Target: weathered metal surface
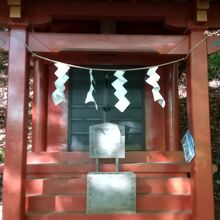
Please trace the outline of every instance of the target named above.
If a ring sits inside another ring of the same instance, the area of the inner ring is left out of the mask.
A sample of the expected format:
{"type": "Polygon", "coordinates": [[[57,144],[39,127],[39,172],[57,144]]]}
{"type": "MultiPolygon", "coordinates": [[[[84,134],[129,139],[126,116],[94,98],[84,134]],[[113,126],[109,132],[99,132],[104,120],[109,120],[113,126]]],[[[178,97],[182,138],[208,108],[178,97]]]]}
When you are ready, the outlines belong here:
{"type": "Polygon", "coordinates": [[[91,159],[92,158],[124,158],[125,156],[125,128],[124,126],[111,123],[101,123],[103,124],[99,124],[91,126],[90,127],[89,135],[90,141],[90,146],[89,150],[91,159]]]}
{"type": "Polygon", "coordinates": [[[123,173],[89,173],[87,176],[87,214],[104,213],[136,213],[136,177],[134,173],[128,172],[123,173]]]}

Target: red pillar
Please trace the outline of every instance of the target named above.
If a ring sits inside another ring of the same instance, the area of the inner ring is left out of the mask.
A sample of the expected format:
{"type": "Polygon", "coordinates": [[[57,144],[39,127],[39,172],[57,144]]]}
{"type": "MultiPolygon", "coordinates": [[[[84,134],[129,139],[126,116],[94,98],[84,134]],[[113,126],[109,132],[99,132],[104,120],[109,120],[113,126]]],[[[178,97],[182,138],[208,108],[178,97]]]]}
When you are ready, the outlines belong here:
{"type": "Polygon", "coordinates": [[[47,139],[47,108],[48,80],[48,75],[47,71],[46,66],[42,60],[36,59],[34,63],[34,91],[33,100],[32,121],[32,150],[33,152],[37,152],[46,151],[47,139]]]}
{"type": "Polygon", "coordinates": [[[27,137],[28,102],[28,82],[27,59],[27,52],[24,44],[27,40],[27,34],[24,26],[12,28],[10,32],[9,64],[8,75],[8,102],[7,111],[6,134],[5,163],[3,181],[3,220],[23,220],[24,218],[25,190],[25,182],[24,184],[26,167],[27,137]]]}
{"type": "MultiPolygon", "coordinates": [[[[193,136],[195,141],[195,145],[196,155],[191,165],[192,180],[193,212],[193,220],[214,220],[214,209],[213,192],[212,169],[211,152],[210,129],[209,103],[208,82],[207,53],[207,46],[205,41],[194,50],[192,52],[189,58],[189,62],[188,64],[189,70],[187,74],[187,102],[188,120],[189,128],[193,136]]],[[[204,36],[203,31],[192,31],[190,38],[190,46],[191,48],[199,42],[204,36]]]]}
{"type": "Polygon", "coordinates": [[[166,143],[166,150],[170,151],[174,151],[179,150],[180,146],[180,141],[179,120],[179,110],[178,89],[178,64],[175,64],[167,66],[166,71],[166,86],[165,84],[166,90],[165,88],[166,94],[166,143]]]}

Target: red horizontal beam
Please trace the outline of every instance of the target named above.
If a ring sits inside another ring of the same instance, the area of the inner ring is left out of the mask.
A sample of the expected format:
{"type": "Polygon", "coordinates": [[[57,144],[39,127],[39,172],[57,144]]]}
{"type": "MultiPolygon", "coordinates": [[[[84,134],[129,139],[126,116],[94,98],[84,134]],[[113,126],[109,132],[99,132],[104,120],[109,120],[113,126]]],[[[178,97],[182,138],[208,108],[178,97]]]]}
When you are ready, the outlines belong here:
{"type": "MultiPolygon", "coordinates": [[[[53,211],[57,212],[66,211],[86,211],[86,194],[81,195],[79,194],[74,195],[52,195],[32,196],[28,197],[28,208],[27,206],[28,211],[37,211],[38,213],[43,212],[49,212],[53,211]]],[[[167,194],[169,195],[153,194],[137,194],[137,211],[168,210],[191,210],[191,195],[175,195],[167,194]]]]}
{"type": "MultiPolygon", "coordinates": [[[[48,33],[29,33],[28,45],[30,49],[37,53],[47,53],[56,54],[60,52],[109,52],[148,53],[152,53],[164,55],[168,54],[171,55],[185,55],[189,51],[188,36],[184,35],[140,35],[110,35],[88,34],[70,34],[48,33]]],[[[214,53],[220,50],[220,45],[213,43],[219,39],[218,37],[211,37],[207,39],[208,54],[214,53]]],[[[2,50],[9,51],[9,32],[0,32],[0,47],[2,50]]],[[[60,57],[64,57],[64,55],[59,55],[60,57]]],[[[141,56],[138,53],[137,56],[141,56]]],[[[109,60],[109,57],[105,58],[109,60]]],[[[67,58],[69,60],[68,55],[67,58]]]]}
{"type": "MultiPolygon", "coordinates": [[[[152,173],[153,172],[174,172],[174,173],[178,172],[182,173],[189,172],[190,170],[189,166],[183,163],[134,163],[130,163],[128,164],[120,164],[120,171],[127,172],[143,173],[148,172],[152,173]]],[[[57,164],[31,164],[27,166],[27,173],[45,173],[43,174],[50,173],[83,173],[94,172],[95,170],[95,165],[93,164],[68,164],[68,165],[56,163],[57,164]]],[[[100,171],[103,172],[114,172],[115,170],[115,165],[113,164],[101,164],[100,167],[100,171]]]]}
{"type": "MultiPolygon", "coordinates": [[[[56,55],[55,57],[50,57],[56,59],[56,57],[69,61],[70,59],[67,52],[110,52],[119,53],[123,52],[132,53],[143,53],[156,54],[167,55],[165,54],[174,55],[185,55],[189,51],[188,36],[184,35],[177,35],[179,36],[171,35],[166,36],[160,35],[110,35],[88,34],[70,34],[48,33],[29,33],[28,45],[30,49],[37,53],[48,53],[56,55]],[[63,52],[65,53],[58,53],[63,52]]],[[[219,37],[208,37],[207,42],[208,54],[212,54],[220,50],[220,44],[215,44],[215,41],[219,40],[219,37]]],[[[9,50],[9,32],[0,32],[0,49],[7,51],[9,50]]],[[[109,59],[114,59],[114,55],[112,58],[107,55],[105,60],[105,56],[100,58],[105,62],[109,59]]],[[[85,56],[79,55],[78,64],[85,58],[90,56],[85,56]]],[[[137,54],[137,57],[141,57],[141,63],[143,63],[143,60],[148,58],[140,54],[137,54]]],[[[165,62],[169,61],[162,57],[157,57],[165,62]]],[[[136,59],[135,63],[139,63],[136,59]]],[[[73,55],[77,57],[77,54],[73,55]]],[[[99,58],[97,56],[96,60],[99,58]]]]}
{"type": "MultiPolygon", "coordinates": [[[[186,54],[188,50],[188,37],[184,35],[177,36],[149,35],[111,35],[89,34],[70,34],[48,33],[29,33],[28,41],[28,45],[31,50],[35,52],[41,52],[54,53],[71,51],[88,52],[90,51],[95,52],[143,52],[148,53],[171,54],[186,54]]],[[[9,40],[9,32],[0,32],[0,39],[2,39],[2,44],[0,44],[1,48],[8,51],[9,47],[8,38],[9,40]]]]}
{"type": "MultiPolygon", "coordinates": [[[[70,173],[28,173],[27,176],[28,179],[35,178],[33,179],[40,178],[73,178],[86,177],[86,173],[78,173],[74,174],[70,173]]],[[[185,172],[179,173],[181,172],[171,172],[167,173],[161,172],[149,172],[147,173],[136,173],[136,176],[139,177],[147,177],[151,178],[153,177],[157,178],[166,177],[181,177],[185,178],[187,175],[187,173],[185,172]]]]}
{"type": "MultiPolygon", "coordinates": [[[[86,177],[82,178],[80,177],[78,178],[62,178],[40,179],[30,179],[26,180],[26,191],[29,194],[39,195],[43,194],[52,195],[58,194],[57,195],[69,194],[80,193],[86,193],[86,177]]],[[[151,177],[137,177],[137,193],[151,193],[156,194],[160,193],[165,194],[191,194],[191,182],[189,178],[169,178],[163,177],[159,178],[151,177]]]]}
{"type": "Polygon", "coordinates": [[[162,220],[160,219],[167,220],[175,220],[173,219],[180,220],[190,220],[192,219],[191,212],[189,211],[175,211],[177,212],[170,211],[172,212],[166,211],[168,212],[162,211],[157,211],[155,212],[151,212],[132,214],[116,214],[112,215],[108,214],[96,214],[88,215],[85,213],[63,212],[52,212],[45,215],[46,214],[38,214],[28,213],[26,217],[26,220],[64,220],[62,219],[69,220],[104,220],[102,219],[108,220],[112,220],[112,219],[116,220],[120,220],[124,219],[129,220],[144,220],[148,219],[153,220],[162,220]]]}
{"type": "MultiPolygon", "coordinates": [[[[61,163],[67,161],[71,161],[77,163],[93,163],[94,161],[93,159],[89,158],[89,153],[87,152],[42,152],[38,153],[30,152],[27,155],[27,162],[28,164],[49,163],[54,163],[58,162],[61,163]]],[[[135,151],[131,152],[126,152],[126,154],[125,159],[120,159],[120,163],[124,163],[145,162],[165,162],[163,163],[172,162],[183,162],[184,160],[183,152],[181,151],[170,152],[168,151],[148,151],[142,152],[138,151],[135,151]]],[[[106,160],[100,160],[106,162],[110,160],[104,159],[106,160]]]]}
{"type": "Polygon", "coordinates": [[[142,35],[116,35],[84,34],[75,34],[35,33],[29,33],[29,46],[33,51],[38,52],[50,52],[73,51],[81,51],[86,52],[90,51],[97,52],[144,52],[148,53],[171,54],[186,54],[188,50],[188,37],[184,35],[176,36],[164,36],[156,35],[158,36],[142,35]],[[178,46],[180,47],[177,51],[173,50],[178,46]],[[182,47],[179,45],[183,45],[182,47]]]}

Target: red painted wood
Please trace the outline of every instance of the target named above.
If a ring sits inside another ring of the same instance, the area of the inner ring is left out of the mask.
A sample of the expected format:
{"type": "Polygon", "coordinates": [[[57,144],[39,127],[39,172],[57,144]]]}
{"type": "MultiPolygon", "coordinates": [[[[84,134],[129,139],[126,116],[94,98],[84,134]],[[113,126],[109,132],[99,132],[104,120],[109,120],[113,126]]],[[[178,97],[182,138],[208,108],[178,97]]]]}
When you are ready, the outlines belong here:
{"type": "Polygon", "coordinates": [[[28,99],[28,82],[27,59],[27,53],[24,44],[20,42],[26,42],[27,39],[25,27],[17,27],[11,29],[10,36],[9,64],[8,75],[8,98],[6,130],[5,164],[3,183],[4,187],[3,192],[3,220],[10,220],[14,219],[19,220],[24,220],[24,205],[25,201],[24,199],[25,185],[24,181],[25,177],[26,159],[27,137],[28,99]]]}
{"type": "MultiPolygon", "coordinates": [[[[172,54],[172,50],[183,41],[187,41],[188,37],[184,35],[171,36],[171,35],[164,36],[160,35],[156,36],[152,35],[114,35],[106,34],[102,35],[98,34],[75,34],[35,33],[29,33],[29,46],[33,51],[38,52],[47,52],[82,51],[86,52],[88,51],[101,52],[99,51],[108,52],[152,52],[162,54],[172,54]]],[[[175,51],[175,54],[186,54],[189,48],[183,47],[183,51],[175,51]]]]}
{"type": "MultiPolygon", "coordinates": [[[[76,193],[86,193],[86,176],[82,177],[74,178],[62,178],[40,179],[30,179],[26,180],[27,195],[37,194],[39,195],[43,194],[50,195],[60,194],[61,195],[66,195],[76,193]]],[[[148,193],[159,194],[159,193],[166,194],[191,194],[191,182],[189,178],[176,178],[156,177],[158,178],[152,177],[137,177],[137,193],[148,193]]]]}
{"type": "Polygon", "coordinates": [[[85,193],[86,191],[86,177],[84,178],[65,179],[53,179],[45,181],[44,180],[43,191],[46,194],[66,194],[81,193],[85,193]]]}
{"type": "MultiPolygon", "coordinates": [[[[210,165],[211,161],[210,156],[210,135],[207,131],[207,126],[209,130],[207,99],[207,72],[204,68],[203,64],[201,68],[200,65],[207,62],[206,58],[204,57],[205,45],[203,45],[202,49],[192,54],[191,59],[192,63],[191,68],[192,73],[189,77],[190,86],[188,91],[193,93],[190,97],[189,104],[190,127],[196,139],[197,156],[193,165],[192,170],[194,182],[194,195],[195,219],[213,219],[213,206],[212,198],[210,197],[212,189],[210,169],[210,165]],[[198,99],[202,93],[202,101],[198,99]],[[208,210],[206,213],[202,212],[204,210],[208,210]],[[205,188],[207,192],[203,192],[205,188]],[[201,79],[199,73],[201,73],[201,79]]],[[[142,12],[143,17],[148,18],[163,18],[166,20],[166,24],[170,24],[178,26],[182,25],[186,26],[192,14],[188,7],[184,7],[178,10],[175,3],[163,4],[163,8],[156,11],[149,7],[141,8],[138,2],[140,11],[134,9],[138,5],[130,5],[134,3],[126,3],[126,7],[125,9],[116,3],[106,3],[115,7],[112,7],[107,10],[99,10],[99,8],[90,5],[90,10],[72,10],[69,4],[73,5],[74,3],[69,1],[69,3],[65,4],[57,1],[55,4],[59,4],[63,7],[67,9],[67,11],[63,10],[59,7],[52,5],[50,12],[56,18],[64,18],[65,14],[77,17],[76,13],[85,13],[84,19],[90,14],[90,18],[104,17],[108,19],[109,14],[114,17],[135,18],[139,17],[141,20],[141,13],[137,12],[142,12]],[[168,4],[173,10],[168,10],[167,7],[168,4]],[[95,9],[97,13],[93,13],[95,9]],[[151,13],[147,13],[149,9],[151,13]],[[53,12],[57,10],[57,14],[53,12]]],[[[7,197],[7,189],[12,190],[16,189],[22,197],[23,184],[22,173],[23,175],[25,156],[24,149],[25,143],[24,139],[25,135],[24,123],[25,123],[24,117],[25,109],[24,101],[14,99],[15,107],[17,106],[16,111],[12,110],[12,100],[9,102],[8,113],[10,113],[9,122],[7,122],[8,134],[7,146],[9,146],[8,155],[11,153],[10,160],[6,153],[6,159],[7,161],[5,171],[6,175],[11,176],[5,180],[4,180],[6,184],[13,184],[13,188],[6,188],[6,195],[7,197]],[[12,121],[17,124],[15,130],[12,129],[12,121]],[[15,150],[12,151],[12,146],[18,146],[15,150]],[[10,181],[15,179],[20,181],[10,181]],[[14,157],[12,153],[15,153],[14,157]],[[13,175],[11,175],[13,170],[13,175]]],[[[135,220],[136,219],[140,220],[149,218],[154,220],[159,219],[169,220],[178,219],[191,219],[190,215],[186,215],[182,213],[176,216],[172,213],[161,213],[153,216],[148,214],[138,214],[137,216],[123,215],[118,215],[114,216],[114,219],[121,219],[123,218],[135,220]]],[[[45,16],[50,21],[50,16],[48,16],[48,7],[44,7],[36,2],[37,7],[33,7],[34,1],[28,1],[28,7],[24,7],[24,9],[28,8],[29,20],[31,23],[36,17],[37,24],[41,23],[45,16]]],[[[18,60],[12,64],[9,68],[9,72],[15,73],[20,73],[20,67],[24,69],[24,52],[25,50],[21,43],[16,42],[16,46],[14,51],[10,50],[10,55],[18,60]],[[19,52],[15,49],[19,47],[19,52]]],[[[51,114],[49,122],[51,123],[47,130],[51,132],[49,142],[50,140],[49,150],[59,150],[58,146],[65,142],[56,139],[56,128],[60,129],[60,125],[59,116],[53,118],[53,114],[51,114]],[[54,123],[57,119],[58,123],[54,123]]],[[[86,218],[95,219],[112,219],[112,216],[100,215],[88,216],[84,214],[73,216],[67,214],[60,215],[53,214],[43,217],[37,216],[31,218],[40,220],[44,219],[63,219],[65,215],[67,220],[70,219],[81,219],[85,220],[86,218]]],[[[10,208],[13,200],[13,206],[10,214],[14,218],[7,218],[7,220],[17,219],[21,219],[20,215],[14,216],[12,214],[18,211],[18,205],[24,206],[22,202],[18,203],[18,194],[14,197],[13,193],[8,195],[12,198],[10,202],[8,196],[6,202],[7,201],[5,210],[9,211],[10,208]]],[[[162,53],[166,53],[168,52],[174,54],[180,53],[180,51],[188,51],[185,46],[181,46],[180,50],[178,45],[187,45],[186,41],[182,41],[175,47],[168,45],[168,47],[163,47],[160,45],[158,50],[162,53]]],[[[141,165],[134,168],[142,172],[147,170],[150,172],[154,171],[167,172],[172,172],[176,173],[180,169],[162,168],[161,164],[157,171],[153,164],[149,169],[141,165]]],[[[27,93],[23,91],[24,83],[14,86],[14,81],[12,86],[12,77],[9,81],[10,88],[18,94],[22,94],[22,99],[27,93]]],[[[61,170],[72,172],[72,168],[58,168],[58,173],[56,173],[56,166],[51,169],[46,168],[46,172],[50,171],[54,173],[47,173],[44,175],[69,175],[69,173],[63,174],[61,170]]],[[[8,10],[4,7],[0,7],[0,20],[8,20],[8,10]]],[[[210,8],[209,18],[219,21],[219,7],[213,14],[213,8],[210,8]]],[[[191,46],[197,43],[195,42],[201,39],[203,33],[199,33],[199,37],[194,35],[191,39],[191,46]]],[[[15,75],[14,80],[18,81],[25,78],[22,74],[15,75]]],[[[35,170],[40,176],[44,171],[44,165],[42,165],[39,170],[35,170]]],[[[106,170],[112,169],[112,165],[106,165],[106,170]]],[[[157,3],[153,3],[153,7],[157,7],[157,3]]],[[[110,50],[113,44],[112,41],[109,46],[110,50]]],[[[42,4],[49,4],[45,0],[42,4]]],[[[97,44],[93,46],[97,51],[97,44]]],[[[125,165],[126,170],[130,165],[125,165]]],[[[142,174],[147,175],[144,173],[138,173],[138,176],[142,174]]],[[[52,107],[52,113],[56,113],[52,107]]],[[[148,45],[145,51],[150,48],[148,45]]],[[[0,22],[4,24],[8,22],[0,22]]],[[[13,44],[11,44],[11,48],[13,48],[13,44]]],[[[103,5],[102,2],[99,7],[103,5]]],[[[66,131],[64,127],[64,134],[66,131]]],[[[42,41],[41,48],[43,43],[42,41]]]]}
{"type": "Polygon", "coordinates": [[[34,195],[43,194],[43,188],[44,180],[42,179],[27,179],[26,182],[26,195],[31,195],[29,194],[34,195]]]}
{"type": "MultiPolygon", "coordinates": [[[[166,142],[165,133],[165,109],[160,106],[157,102],[154,102],[152,92],[152,86],[146,84],[145,95],[145,136],[146,148],[147,150],[160,151],[165,151],[166,149],[166,145],[165,140],[166,142]]],[[[164,72],[164,68],[160,68],[157,72],[161,77],[159,84],[160,84],[162,97],[163,95],[164,97],[165,84],[163,70],[164,72]]]]}
{"type": "MultiPolygon", "coordinates": [[[[172,49],[169,51],[169,55],[175,54],[182,55],[186,54],[189,48],[188,39],[186,38],[172,49]]],[[[214,45],[213,42],[214,42],[219,39],[218,38],[217,36],[213,36],[208,38],[207,41],[208,54],[212,54],[218,52],[220,49],[219,47],[214,45]]],[[[0,38],[2,42],[0,48],[6,51],[10,50],[9,49],[9,32],[4,32],[0,31],[0,38]]],[[[63,62],[70,62],[70,57],[69,59],[65,57],[62,58],[61,59],[59,54],[48,54],[48,56],[52,58],[56,58],[59,60],[63,60],[63,62]]],[[[84,63],[84,59],[79,60],[79,56],[77,54],[76,57],[72,56],[71,54],[72,59],[71,57],[72,61],[74,57],[74,64],[75,62],[80,63],[84,63]]],[[[138,62],[138,58],[136,61],[136,65],[141,64],[148,61],[145,57],[145,61],[143,59],[142,63],[138,62]]],[[[45,51],[45,49],[39,49],[42,48],[42,44],[39,48],[34,48],[37,49],[35,50],[40,52],[41,50],[45,51]]],[[[105,57],[99,57],[99,59],[103,60],[103,62],[105,61],[105,57]]],[[[117,59],[113,62],[116,63],[117,63],[118,59],[117,59]]],[[[98,63],[93,61],[90,64],[98,63]]],[[[92,59],[94,60],[94,58],[90,57],[89,60],[92,59]]],[[[124,64],[127,64],[125,59],[124,64]]],[[[35,44],[36,46],[34,47],[37,47],[37,45],[35,44]]],[[[150,57],[147,59],[151,59],[150,57]]],[[[136,55],[134,58],[134,60],[136,56],[137,57],[136,55]]],[[[113,57],[110,58],[114,59],[113,57]]]]}
{"type": "Polygon", "coordinates": [[[53,73],[57,70],[56,69],[52,64],[49,68],[48,85],[48,102],[47,129],[47,151],[66,151],[67,147],[67,132],[68,124],[67,126],[68,118],[67,120],[68,108],[68,104],[67,102],[63,102],[59,105],[55,106],[55,105],[52,100],[52,94],[55,89],[55,87],[54,83],[57,78],[53,73]]]}
{"type": "Polygon", "coordinates": [[[108,220],[112,220],[114,217],[114,220],[119,220],[123,219],[130,220],[144,220],[148,219],[153,220],[162,220],[160,219],[167,220],[192,220],[190,212],[186,211],[174,212],[156,211],[154,212],[145,212],[134,214],[116,214],[112,215],[100,214],[87,215],[84,213],[67,213],[69,212],[63,213],[50,213],[46,215],[36,214],[35,215],[30,213],[31,214],[27,215],[26,220],[64,220],[62,219],[69,220],[104,220],[102,219],[108,220]]]}
{"type": "Polygon", "coordinates": [[[161,178],[156,177],[158,178],[141,177],[137,178],[137,191],[138,193],[142,193],[165,194],[190,194],[191,192],[191,182],[189,178],[166,178],[165,176],[161,178]]]}
{"type": "Polygon", "coordinates": [[[47,74],[45,65],[43,61],[38,59],[34,61],[34,92],[33,97],[32,118],[32,150],[33,152],[37,152],[46,151],[47,145],[47,134],[46,136],[47,128],[47,105],[48,83],[48,79],[47,81],[48,76],[47,74]]]}
{"type": "MultiPolygon", "coordinates": [[[[44,1],[39,4],[33,0],[31,0],[22,4],[23,12],[31,24],[45,24],[51,22],[52,19],[58,19],[63,20],[67,19],[72,20],[76,19],[101,20],[156,20],[156,21],[164,19],[166,25],[172,27],[182,27],[187,28],[189,21],[193,19],[192,16],[194,14],[195,8],[192,2],[188,1],[182,2],[183,1],[170,2],[166,2],[166,4],[161,4],[161,2],[130,2],[126,1],[122,2],[107,2],[93,1],[89,3],[85,2],[75,1],[71,2],[67,0],[62,2],[56,1],[51,4],[50,1],[44,1]]],[[[215,28],[218,27],[219,15],[219,4],[216,2],[211,2],[206,26],[215,28]]],[[[0,5],[0,19],[1,23],[6,23],[10,22],[7,3],[3,1],[0,5]]]]}
{"type": "MultiPolygon", "coordinates": [[[[26,174],[28,179],[32,179],[41,178],[39,179],[46,178],[81,178],[81,177],[85,178],[86,174],[84,173],[79,173],[75,174],[69,173],[34,173],[30,172],[26,174]]],[[[165,172],[167,173],[161,172],[157,172],[137,173],[136,174],[137,177],[150,177],[148,178],[154,177],[158,178],[164,177],[162,178],[173,177],[183,177],[183,178],[187,177],[187,173],[185,172],[181,172],[180,174],[177,170],[177,172],[165,172]]]]}
{"type": "MultiPolygon", "coordinates": [[[[131,163],[127,164],[121,164],[120,167],[120,171],[129,172],[135,172],[139,173],[152,172],[152,173],[157,172],[161,173],[164,172],[176,172],[188,172],[189,170],[189,166],[183,163],[166,163],[168,164],[160,163],[132,163],[134,164],[131,163]]],[[[54,164],[31,164],[27,166],[27,172],[30,173],[83,173],[94,172],[95,170],[95,165],[93,164],[68,164],[56,163],[54,164]]],[[[115,168],[115,164],[101,164],[100,167],[100,171],[103,172],[114,172],[115,168]]]]}
{"type": "Polygon", "coordinates": [[[172,19],[181,20],[184,25],[186,21],[191,15],[191,3],[184,3],[178,4],[177,2],[173,3],[159,4],[161,3],[137,2],[133,3],[127,2],[102,2],[94,1],[89,3],[85,2],[75,2],[63,1],[63,5],[61,2],[57,1],[51,6],[48,1],[44,1],[39,5],[34,1],[30,1],[26,6],[29,13],[29,17],[34,19],[34,15],[41,15],[42,17],[49,14],[53,15],[57,15],[58,18],[66,17],[70,16],[72,19],[77,18],[87,17],[89,19],[108,19],[113,18],[117,19],[130,20],[131,18],[140,20],[153,19],[151,18],[157,19],[167,17],[171,17],[172,19]],[[50,7],[50,11],[45,10],[50,7]],[[174,13],[169,13],[172,11],[174,13]]]}
{"type": "MultiPolygon", "coordinates": [[[[47,212],[54,211],[52,212],[73,211],[86,211],[86,194],[76,194],[74,195],[60,195],[50,196],[46,195],[40,196],[32,196],[28,197],[28,204],[27,211],[47,212]]],[[[188,195],[164,195],[158,194],[160,195],[144,194],[137,194],[136,202],[136,207],[137,211],[153,211],[158,210],[156,211],[163,210],[191,210],[191,197],[188,195]]]]}
{"type": "MultiPolygon", "coordinates": [[[[68,161],[74,163],[94,163],[93,159],[89,158],[89,153],[87,152],[73,151],[75,152],[37,152],[39,153],[32,152],[28,152],[27,155],[27,164],[46,163],[66,162],[68,161]]],[[[184,158],[183,153],[182,151],[175,151],[171,152],[167,151],[133,151],[131,152],[127,152],[125,153],[125,157],[124,159],[120,159],[120,163],[124,163],[145,162],[162,162],[166,163],[177,162],[184,162],[184,158]]],[[[114,160],[106,159],[101,159],[101,162],[114,162],[114,160]]]]}
{"type": "Polygon", "coordinates": [[[191,210],[191,197],[188,195],[147,195],[149,194],[144,195],[142,194],[141,196],[137,195],[137,211],[143,211],[158,210],[156,211],[165,210],[191,210]]]}
{"type": "Polygon", "coordinates": [[[166,150],[171,151],[176,151],[180,149],[180,138],[179,117],[179,107],[178,86],[178,64],[174,64],[166,67],[166,71],[165,82],[166,80],[165,87],[165,91],[166,106],[165,110],[166,124],[166,150]]]}
{"type": "MultiPolygon", "coordinates": [[[[198,220],[214,220],[213,186],[212,179],[212,165],[211,154],[210,131],[209,103],[208,84],[207,52],[207,47],[206,42],[204,42],[192,52],[189,58],[189,70],[187,76],[187,91],[188,95],[187,99],[188,117],[188,121],[189,127],[191,131],[195,141],[195,145],[196,155],[191,166],[191,169],[193,185],[192,191],[193,197],[193,219],[198,220]]],[[[199,31],[192,31],[190,38],[190,43],[191,47],[193,46],[204,37],[203,30],[199,31]]]]}

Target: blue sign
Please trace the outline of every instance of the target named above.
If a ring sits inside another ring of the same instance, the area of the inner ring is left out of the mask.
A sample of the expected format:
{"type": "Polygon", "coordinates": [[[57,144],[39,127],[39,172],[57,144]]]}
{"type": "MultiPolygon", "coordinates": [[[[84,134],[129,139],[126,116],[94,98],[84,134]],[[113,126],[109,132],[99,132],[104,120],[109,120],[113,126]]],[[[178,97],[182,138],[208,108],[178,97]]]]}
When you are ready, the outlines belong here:
{"type": "Polygon", "coordinates": [[[195,153],[194,140],[190,132],[191,131],[187,131],[183,137],[181,141],[183,150],[184,152],[184,157],[186,162],[189,163],[192,161],[195,156],[195,153]]]}

